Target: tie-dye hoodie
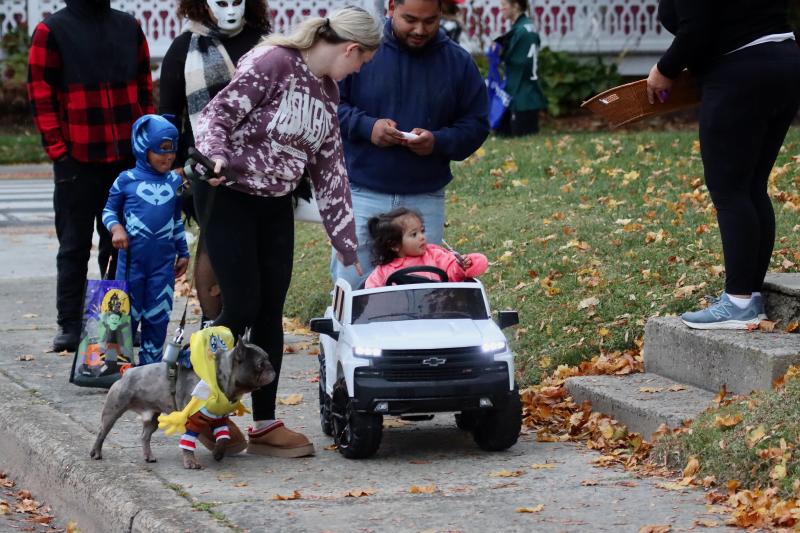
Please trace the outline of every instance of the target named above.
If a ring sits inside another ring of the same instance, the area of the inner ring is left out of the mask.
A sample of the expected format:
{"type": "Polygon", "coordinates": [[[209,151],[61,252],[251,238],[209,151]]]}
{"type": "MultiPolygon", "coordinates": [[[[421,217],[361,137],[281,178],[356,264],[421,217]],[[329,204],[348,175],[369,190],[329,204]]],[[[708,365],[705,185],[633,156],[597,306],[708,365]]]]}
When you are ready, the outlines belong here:
{"type": "Polygon", "coordinates": [[[309,172],[324,225],[335,249],[342,253],[346,266],[355,262],[357,241],[348,180],[337,113],[339,97],[337,84],[329,77],[317,78],[307,67],[299,51],[282,47],[258,46],[241,58],[231,83],[214,97],[200,115],[196,137],[198,150],[212,159],[222,159],[238,178],[231,187],[245,193],[262,196],[284,196],[296,188],[305,168],[309,172]]]}

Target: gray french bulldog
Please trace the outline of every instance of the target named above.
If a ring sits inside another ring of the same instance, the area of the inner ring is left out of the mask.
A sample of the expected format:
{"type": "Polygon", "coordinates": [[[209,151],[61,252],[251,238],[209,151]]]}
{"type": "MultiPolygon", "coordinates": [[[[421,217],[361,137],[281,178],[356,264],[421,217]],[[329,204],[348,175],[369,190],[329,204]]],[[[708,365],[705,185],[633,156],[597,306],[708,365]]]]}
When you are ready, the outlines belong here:
{"type": "MultiPolygon", "coordinates": [[[[102,445],[107,435],[119,417],[129,410],[136,412],[143,423],[141,441],[145,462],[156,462],[150,447],[151,436],[158,429],[158,416],[162,413],[169,413],[185,406],[191,398],[191,394],[200,379],[194,371],[178,365],[176,391],[174,397],[170,392],[167,364],[162,362],[132,368],[124,373],[123,377],[110,388],[103,408],[99,433],[90,454],[93,459],[102,460],[102,445]]],[[[216,361],[216,376],[219,387],[230,401],[234,402],[244,395],[271,383],[275,378],[275,372],[264,349],[248,342],[248,334],[239,340],[234,348],[220,353],[216,361]]],[[[195,469],[201,468],[192,451],[182,449],[184,468],[195,469]]],[[[223,458],[229,439],[222,439],[214,445],[213,456],[218,461],[223,458]]]]}

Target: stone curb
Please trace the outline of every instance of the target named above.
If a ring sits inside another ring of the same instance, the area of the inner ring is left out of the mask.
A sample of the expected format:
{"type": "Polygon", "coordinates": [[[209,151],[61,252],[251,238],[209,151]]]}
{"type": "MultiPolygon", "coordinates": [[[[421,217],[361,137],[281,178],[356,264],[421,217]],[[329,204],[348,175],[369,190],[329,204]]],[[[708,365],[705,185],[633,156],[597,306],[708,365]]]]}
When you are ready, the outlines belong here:
{"type": "Polygon", "coordinates": [[[748,394],[754,390],[770,390],[774,380],[783,375],[790,365],[800,363],[800,335],[776,332],[770,333],[757,331],[693,330],[685,326],[678,317],[656,317],[647,321],[645,328],[645,340],[643,354],[646,371],[666,377],[681,383],[688,384],[716,393],[724,383],[728,390],[737,394],[748,394]]]}
{"type": "Polygon", "coordinates": [[[680,384],[663,377],[647,373],[612,376],[607,375],[574,377],[566,380],[566,385],[576,404],[588,400],[592,406],[592,410],[612,417],[632,431],[641,434],[645,439],[650,440],[654,432],[664,423],[670,428],[680,428],[686,420],[692,420],[710,406],[715,394],[695,387],[680,384]],[[653,392],[642,392],[642,387],[653,392]]]}
{"type": "Polygon", "coordinates": [[[88,453],[95,437],[67,416],[48,405],[46,401],[34,391],[19,385],[4,372],[0,370],[0,419],[0,427],[8,428],[0,442],[0,455],[3,459],[3,467],[23,485],[35,493],[48,495],[48,503],[61,515],[76,522],[82,531],[113,532],[157,531],[164,533],[195,531],[231,531],[205,513],[193,510],[190,502],[169,488],[156,474],[141,467],[132,468],[108,460],[100,461],[91,460],[88,453]]]}

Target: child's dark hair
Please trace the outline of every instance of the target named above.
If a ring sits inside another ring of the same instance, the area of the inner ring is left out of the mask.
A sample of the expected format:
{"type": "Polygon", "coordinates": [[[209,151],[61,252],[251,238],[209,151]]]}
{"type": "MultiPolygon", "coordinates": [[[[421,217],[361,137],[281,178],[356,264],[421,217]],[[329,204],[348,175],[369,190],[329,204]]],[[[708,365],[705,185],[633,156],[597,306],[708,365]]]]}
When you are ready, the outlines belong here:
{"type": "Polygon", "coordinates": [[[371,217],[368,222],[368,229],[372,242],[372,248],[373,264],[377,266],[388,264],[399,256],[394,249],[402,243],[403,233],[403,229],[402,225],[398,223],[398,219],[408,215],[412,215],[423,221],[421,214],[414,210],[403,207],[398,207],[388,212],[371,217]]]}

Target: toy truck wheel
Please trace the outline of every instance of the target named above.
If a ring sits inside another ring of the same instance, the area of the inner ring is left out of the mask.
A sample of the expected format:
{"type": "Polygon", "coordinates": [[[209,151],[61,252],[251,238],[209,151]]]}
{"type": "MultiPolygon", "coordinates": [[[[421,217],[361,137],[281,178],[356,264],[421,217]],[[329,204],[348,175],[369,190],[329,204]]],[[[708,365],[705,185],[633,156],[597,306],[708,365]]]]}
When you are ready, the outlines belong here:
{"type": "Polygon", "coordinates": [[[325,363],[325,356],[321,345],[319,359],[320,363],[319,378],[319,392],[320,418],[321,428],[324,434],[328,436],[333,436],[334,432],[333,423],[333,419],[331,411],[331,399],[328,395],[325,389],[326,380],[325,363]]]}
{"type": "Polygon", "coordinates": [[[381,440],[383,419],[382,415],[359,413],[355,411],[348,393],[344,378],[340,378],[334,386],[332,408],[334,439],[340,453],[348,459],[359,459],[371,457],[378,450],[381,440]]]}
{"type": "Polygon", "coordinates": [[[463,412],[455,414],[455,418],[456,424],[459,429],[463,431],[473,431],[478,422],[479,418],[479,413],[474,411],[463,411],[463,412]]]}
{"type": "Polygon", "coordinates": [[[496,406],[486,412],[481,416],[473,430],[473,438],[480,448],[487,451],[501,451],[509,448],[517,442],[521,428],[522,414],[521,403],[516,386],[513,392],[504,404],[496,406]]]}

